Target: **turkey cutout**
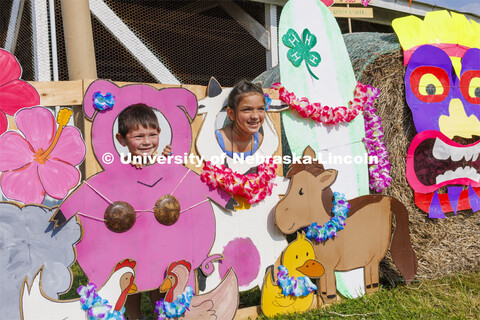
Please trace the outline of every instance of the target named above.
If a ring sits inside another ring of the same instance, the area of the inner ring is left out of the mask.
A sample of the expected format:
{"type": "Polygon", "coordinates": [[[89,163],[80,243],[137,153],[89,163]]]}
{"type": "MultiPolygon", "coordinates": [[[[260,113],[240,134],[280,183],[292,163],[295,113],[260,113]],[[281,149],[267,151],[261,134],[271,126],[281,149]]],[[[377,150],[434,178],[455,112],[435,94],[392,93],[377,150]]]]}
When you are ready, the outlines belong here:
{"type": "MultiPolygon", "coordinates": [[[[219,319],[230,320],[234,318],[239,302],[238,281],[234,270],[230,269],[217,287],[209,292],[193,296],[183,315],[178,315],[179,318],[187,320],[206,319],[219,319]]],[[[161,301],[167,304],[175,301],[186,292],[189,275],[192,271],[190,262],[182,260],[170,264],[166,272],[166,276],[164,281],[160,287],[160,291],[165,293],[165,298],[161,301]]],[[[173,316],[167,314],[168,319],[173,316]]]]}

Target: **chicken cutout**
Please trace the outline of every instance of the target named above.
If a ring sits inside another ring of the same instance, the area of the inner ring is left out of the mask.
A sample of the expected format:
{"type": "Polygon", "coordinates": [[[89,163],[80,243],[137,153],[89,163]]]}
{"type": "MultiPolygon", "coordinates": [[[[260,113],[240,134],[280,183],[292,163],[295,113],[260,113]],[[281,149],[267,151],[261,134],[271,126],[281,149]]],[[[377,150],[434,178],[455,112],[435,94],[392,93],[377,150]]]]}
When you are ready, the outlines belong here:
{"type": "MultiPolygon", "coordinates": [[[[64,300],[62,301],[54,299],[45,295],[42,289],[41,281],[43,266],[35,275],[31,285],[27,284],[29,279],[25,278],[20,296],[22,317],[21,320],[85,320],[87,317],[87,311],[82,309],[82,303],[80,299],[64,300]]],[[[138,290],[134,282],[135,276],[134,268],[137,262],[128,259],[117,264],[104,284],[97,293],[101,298],[107,300],[114,311],[119,311],[123,308],[128,293],[133,293],[138,290]]]]}
{"type": "MultiPolygon", "coordinates": [[[[234,318],[238,305],[239,294],[238,291],[238,281],[234,270],[230,269],[226,276],[216,288],[207,293],[193,296],[190,301],[189,306],[180,318],[185,320],[190,319],[194,320],[199,319],[216,319],[229,320],[234,318]]],[[[184,260],[173,263],[168,267],[165,280],[160,287],[160,291],[166,293],[164,301],[171,304],[176,298],[184,293],[187,287],[187,283],[191,272],[191,264],[184,260]]]]}
{"type": "MultiPolygon", "coordinates": [[[[216,204],[212,204],[215,215],[216,231],[214,243],[211,250],[211,254],[222,254],[225,258],[220,262],[216,262],[214,272],[206,278],[206,291],[213,289],[233,266],[239,282],[240,291],[245,291],[262,284],[264,272],[269,265],[273,264],[287,244],[283,234],[275,227],[273,217],[273,208],[278,203],[279,195],[285,193],[288,183],[287,179],[277,176],[274,180],[275,185],[272,190],[272,194],[260,202],[248,206],[234,212],[226,211],[216,204]]],[[[219,83],[212,77],[207,88],[208,94],[206,98],[199,101],[199,114],[204,114],[204,121],[198,135],[196,143],[197,152],[207,160],[214,155],[218,156],[223,152],[217,144],[214,131],[223,127],[226,113],[221,111],[224,107],[231,89],[222,89],[219,83]]],[[[265,156],[272,156],[279,146],[279,133],[277,133],[268,113],[281,110],[285,107],[277,100],[273,100],[266,117],[263,126],[264,141],[257,152],[265,156]]],[[[248,170],[254,170],[256,165],[235,163],[228,158],[227,165],[232,169],[242,173],[248,170]]]]}
{"type": "MultiPolygon", "coordinates": [[[[267,270],[262,288],[261,303],[261,308],[264,315],[270,317],[281,314],[307,311],[312,305],[314,300],[314,291],[307,295],[301,296],[284,295],[282,292],[282,287],[278,286],[275,280],[278,275],[275,271],[273,266],[267,270]]],[[[288,276],[296,278],[301,277],[320,278],[324,273],[324,269],[320,262],[315,259],[315,253],[311,242],[306,238],[304,233],[297,233],[297,239],[289,244],[282,254],[280,263],[288,270],[288,276]]]]}
{"type": "MultiPolygon", "coordinates": [[[[112,155],[112,163],[103,163],[104,171],[92,176],[80,186],[64,201],[53,219],[59,222],[77,215],[83,226],[83,238],[77,245],[77,260],[92,283],[99,283],[109,275],[108,266],[127,257],[137,261],[136,280],[139,291],[153,290],[164,280],[163,273],[157,270],[166,270],[169,261],[181,259],[187,257],[195,269],[207,258],[215,236],[215,218],[208,198],[225,207],[231,197],[221,189],[213,190],[200,180],[198,175],[180,164],[174,162],[162,164],[156,163],[146,166],[139,170],[129,164],[123,164],[115,147],[113,127],[118,114],[127,106],[138,103],[144,103],[161,113],[169,125],[162,125],[160,135],[171,130],[171,141],[173,156],[183,156],[189,153],[192,136],[190,121],[195,117],[197,110],[197,101],[194,93],[182,88],[169,88],[158,90],[146,85],[130,85],[120,88],[110,81],[99,80],[92,83],[86,92],[84,100],[84,110],[86,117],[93,119],[92,132],[92,142],[96,158],[101,159],[104,154],[112,155]],[[111,231],[106,225],[104,216],[110,205],[118,205],[121,212],[125,207],[134,211],[134,223],[127,231],[120,233],[111,231]],[[180,218],[173,225],[165,225],[158,222],[154,213],[157,204],[164,195],[174,196],[179,205],[180,218]],[[110,110],[98,111],[94,104],[94,96],[97,91],[103,94],[111,93],[115,98],[115,105],[110,110]]],[[[192,275],[189,283],[195,283],[192,275]]]]}
{"type": "Polygon", "coordinates": [[[417,17],[411,16],[395,19],[392,24],[404,51],[404,59],[407,66],[405,76],[406,100],[412,112],[414,123],[418,133],[410,144],[407,157],[406,176],[408,182],[415,192],[415,204],[432,218],[445,218],[445,213],[468,209],[479,210],[478,201],[480,193],[480,52],[480,24],[454,12],[442,11],[427,12],[423,21],[417,17]],[[441,187],[447,187],[447,193],[438,192],[441,187]]]}
{"type": "MultiPolygon", "coordinates": [[[[408,212],[403,204],[391,197],[379,195],[368,195],[348,200],[350,206],[345,222],[344,229],[340,228],[336,236],[321,242],[314,241],[315,256],[325,269],[325,276],[321,278],[319,282],[321,295],[325,302],[336,300],[337,295],[336,290],[335,271],[346,271],[364,267],[364,280],[367,294],[379,289],[379,264],[387,252],[390,242],[392,212],[396,216],[396,227],[391,242],[391,254],[394,262],[408,284],[413,280],[417,269],[417,259],[412,247],[409,235],[408,222],[408,212]]],[[[334,195],[330,187],[336,181],[337,171],[333,169],[325,170],[322,164],[310,161],[316,157],[314,152],[309,146],[304,152],[304,163],[292,165],[286,177],[291,179],[287,193],[283,199],[277,204],[275,211],[275,218],[277,226],[286,234],[290,234],[315,223],[319,226],[323,226],[333,220],[331,212],[336,212],[338,205],[333,204],[334,195]]]]}

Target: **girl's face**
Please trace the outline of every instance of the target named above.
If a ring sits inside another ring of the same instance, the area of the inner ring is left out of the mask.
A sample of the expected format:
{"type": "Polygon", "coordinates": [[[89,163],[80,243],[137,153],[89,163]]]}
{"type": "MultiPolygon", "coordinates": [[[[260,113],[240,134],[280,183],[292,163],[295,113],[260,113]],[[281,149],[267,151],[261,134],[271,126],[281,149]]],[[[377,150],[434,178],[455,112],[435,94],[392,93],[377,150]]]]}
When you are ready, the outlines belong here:
{"type": "Polygon", "coordinates": [[[248,134],[252,135],[258,132],[263,124],[265,117],[265,107],[264,96],[258,93],[253,93],[242,97],[235,109],[227,108],[227,113],[229,117],[233,122],[234,127],[239,133],[248,134]]]}

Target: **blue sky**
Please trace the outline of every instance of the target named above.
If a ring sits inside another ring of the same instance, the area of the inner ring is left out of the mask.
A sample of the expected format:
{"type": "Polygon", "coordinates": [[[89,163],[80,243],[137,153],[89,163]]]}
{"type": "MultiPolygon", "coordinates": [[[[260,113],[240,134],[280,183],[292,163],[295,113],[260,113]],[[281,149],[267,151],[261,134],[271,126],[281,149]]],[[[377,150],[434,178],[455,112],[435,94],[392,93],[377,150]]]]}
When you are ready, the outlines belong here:
{"type": "Polygon", "coordinates": [[[455,10],[467,13],[472,13],[480,15],[480,0],[416,0],[417,2],[421,2],[428,3],[455,10]]]}

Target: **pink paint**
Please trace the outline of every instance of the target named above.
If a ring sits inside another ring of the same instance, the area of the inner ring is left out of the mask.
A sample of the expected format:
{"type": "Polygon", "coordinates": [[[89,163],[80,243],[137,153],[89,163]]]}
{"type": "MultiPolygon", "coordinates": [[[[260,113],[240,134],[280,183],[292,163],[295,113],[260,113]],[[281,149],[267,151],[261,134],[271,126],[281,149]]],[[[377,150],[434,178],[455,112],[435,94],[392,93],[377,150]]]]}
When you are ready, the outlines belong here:
{"type": "Polygon", "coordinates": [[[228,243],[224,248],[223,254],[225,258],[219,264],[219,273],[222,278],[224,278],[230,268],[233,268],[238,278],[239,286],[249,285],[254,280],[255,280],[260,270],[260,254],[250,238],[236,238],[228,243]]]}
{"type": "MultiPolygon", "coordinates": [[[[165,226],[157,222],[152,212],[138,213],[135,225],[125,233],[116,233],[109,231],[103,222],[78,214],[84,230],[83,238],[76,246],[79,263],[91,282],[99,284],[103,283],[117,262],[127,258],[137,261],[135,282],[140,291],[155,289],[163,282],[166,269],[171,262],[185,259],[191,262],[194,269],[198,267],[207,256],[213,243],[215,231],[215,223],[213,211],[209,202],[200,203],[208,197],[224,206],[231,196],[222,191],[213,190],[201,181],[199,176],[179,164],[155,164],[139,170],[127,164],[122,164],[114,145],[114,133],[112,129],[114,122],[121,110],[134,103],[144,103],[159,110],[169,122],[172,132],[172,149],[175,154],[189,153],[192,135],[189,118],[194,119],[197,108],[196,96],[186,89],[174,88],[158,90],[146,85],[132,85],[119,88],[111,82],[100,80],[93,83],[86,92],[84,103],[85,114],[89,117],[93,117],[92,140],[97,159],[101,159],[103,154],[108,152],[114,155],[113,163],[104,166],[104,171],[95,175],[87,181],[93,188],[83,183],[59,208],[68,220],[77,212],[103,219],[104,213],[109,203],[105,198],[113,202],[124,201],[130,204],[137,210],[147,210],[153,208],[156,201],[162,196],[171,193],[178,186],[174,194],[180,204],[181,210],[197,205],[193,208],[180,214],[179,220],[171,226],[165,226]],[[111,92],[115,97],[115,104],[112,109],[95,113],[93,105],[93,93],[98,92],[111,92]]],[[[193,275],[193,271],[189,279],[192,285],[193,275]]]]}

